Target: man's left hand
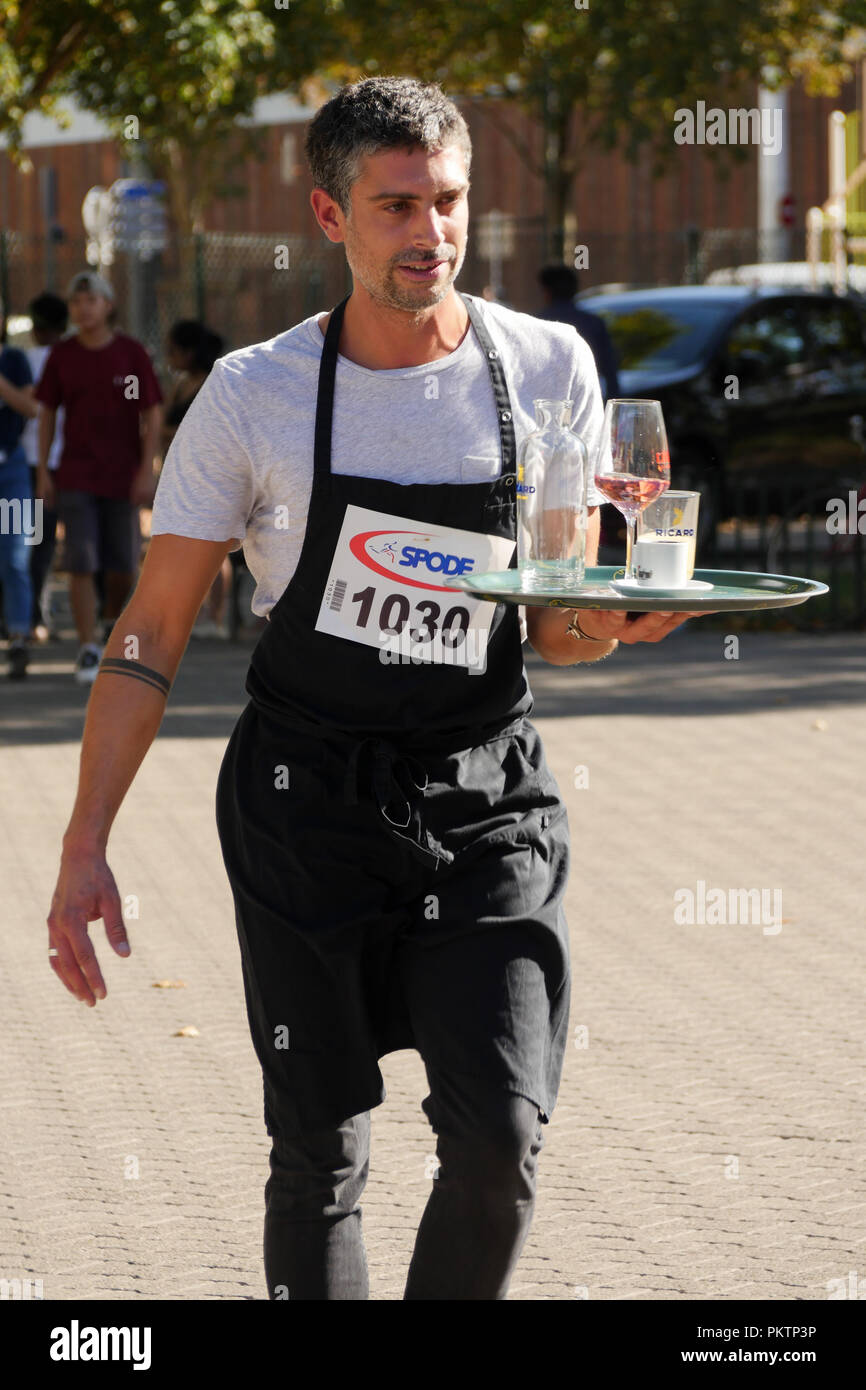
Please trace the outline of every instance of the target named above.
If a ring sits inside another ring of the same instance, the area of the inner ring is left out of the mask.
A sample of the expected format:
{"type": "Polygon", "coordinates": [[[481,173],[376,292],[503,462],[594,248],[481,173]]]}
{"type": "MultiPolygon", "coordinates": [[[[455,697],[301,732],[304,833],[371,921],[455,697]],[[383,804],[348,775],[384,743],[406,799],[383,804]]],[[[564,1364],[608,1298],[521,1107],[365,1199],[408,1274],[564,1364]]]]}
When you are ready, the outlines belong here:
{"type": "Polygon", "coordinates": [[[625,644],[660,641],[676,628],[693,617],[700,617],[701,613],[676,613],[657,611],[635,614],[611,610],[606,611],[581,609],[579,613],[580,628],[587,636],[599,641],[618,641],[625,644]]]}

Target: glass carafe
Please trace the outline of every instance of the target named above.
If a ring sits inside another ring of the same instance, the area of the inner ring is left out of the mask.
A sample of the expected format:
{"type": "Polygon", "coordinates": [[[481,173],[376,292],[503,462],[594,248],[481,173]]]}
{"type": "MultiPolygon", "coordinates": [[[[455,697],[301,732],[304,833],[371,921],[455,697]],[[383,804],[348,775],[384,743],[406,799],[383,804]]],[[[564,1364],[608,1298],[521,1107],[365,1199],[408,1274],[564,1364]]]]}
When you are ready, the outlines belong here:
{"type": "Polygon", "coordinates": [[[573,400],[535,399],[536,428],[521,441],[517,455],[517,530],[518,564],[522,584],[529,587],[569,590],[579,586],[584,579],[587,517],[588,460],[586,445],[571,427],[573,400]]]}

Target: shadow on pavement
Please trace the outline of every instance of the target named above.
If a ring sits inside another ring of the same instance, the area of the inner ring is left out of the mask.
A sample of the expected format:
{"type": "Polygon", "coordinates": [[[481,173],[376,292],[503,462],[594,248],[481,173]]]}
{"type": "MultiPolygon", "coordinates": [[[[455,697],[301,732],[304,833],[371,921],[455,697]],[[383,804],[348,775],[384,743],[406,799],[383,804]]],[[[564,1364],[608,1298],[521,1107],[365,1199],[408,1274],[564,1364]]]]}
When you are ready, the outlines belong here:
{"type": "Polygon", "coordinates": [[[726,636],[721,632],[699,632],[697,619],[658,643],[623,647],[596,666],[552,667],[532,654],[527,661],[529,680],[536,702],[532,717],[546,718],[602,715],[693,716],[746,713],[783,707],[808,707],[866,703],[866,637],[855,633],[825,635],[781,634],[739,634],[737,659],[726,659],[726,636]]]}
{"type": "MultiPolygon", "coordinates": [[[[11,744],[41,744],[53,742],[81,742],[91,685],[77,685],[72,674],[78,647],[75,641],[64,641],[33,649],[28,676],[22,681],[10,682],[4,672],[0,677],[0,749],[11,744]]],[[[176,676],[157,737],[228,737],[247,698],[244,682],[254,641],[236,645],[215,639],[196,639],[187,649],[176,676]]]]}
{"type": "MultiPolygon", "coordinates": [[[[693,716],[743,713],[787,706],[824,706],[866,703],[866,641],[862,635],[741,634],[738,660],[725,659],[725,635],[695,631],[695,625],[677,631],[661,643],[624,647],[596,666],[552,667],[527,650],[527,668],[535,702],[533,719],[600,715],[693,716]]],[[[78,686],[71,675],[77,647],[71,640],[34,649],[28,678],[15,683],[0,675],[0,745],[80,741],[91,686],[78,686]]],[[[228,737],[247,698],[244,682],[254,639],[236,645],[203,638],[190,644],[178,671],[158,737],[228,737]]]]}

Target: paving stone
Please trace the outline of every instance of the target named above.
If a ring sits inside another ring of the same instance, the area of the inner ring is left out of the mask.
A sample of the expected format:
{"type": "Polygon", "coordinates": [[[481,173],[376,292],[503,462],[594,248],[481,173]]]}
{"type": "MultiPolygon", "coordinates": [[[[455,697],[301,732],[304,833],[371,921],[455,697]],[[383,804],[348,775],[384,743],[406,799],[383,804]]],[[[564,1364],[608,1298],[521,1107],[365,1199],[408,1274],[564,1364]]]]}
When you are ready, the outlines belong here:
{"type": "MultiPolygon", "coordinates": [[[[625,649],[595,667],[553,668],[529,657],[537,724],[569,811],[573,857],[567,900],[573,971],[571,1025],[558,1104],[545,1134],[535,1219],[512,1281],[510,1299],[820,1299],[853,1268],[866,1281],[864,1176],[863,856],[866,674],[862,636],[741,635],[739,661],[723,659],[723,636],[692,626],[662,644],[625,649]],[[783,924],[678,925],[675,893],[709,887],[781,889],[783,924]],[[575,786],[576,766],[589,768],[589,787],[575,786]],[[574,1047],[578,1024],[588,1028],[588,1047],[574,1047]]],[[[138,894],[140,917],[129,923],[134,952],[126,962],[107,950],[100,923],[91,928],[108,987],[108,999],[85,1011],[60,986],[47,963],[45,922],[75,784],[87,690],[71,680],[74,642],[38,648],[27,681],[0,689],[0,770],[4,787],[0,863],[6,888],[0,966],[4,988],[3,1145],[0,1160],[0,1278],[42,1278],[46,1299],[260,1299],[266,1296],[260,1246],[269,1142],[262,1122],[260,1073],[248,1032],[231,898],[219,850],[212,802],[224,744],[246,699],[243,683],[250,648],[201,639],[188,647],[160,731],[117,817],[108,856],[122,895],[138,894]],[[182,979],[183,990],[153,989],[160,979],[182,979]],[[192,1022],[198,1037],[172,1036],[192,1022]]],[[[371,1172],[362,1207],[373,1299],[399,1299],[431,1179],[424,1174],[435,1140],[419,1103],[428,1091],[421,1057],[407,1050],[382,1059],[387,1101],[373,1112],[371,1172]]]]}

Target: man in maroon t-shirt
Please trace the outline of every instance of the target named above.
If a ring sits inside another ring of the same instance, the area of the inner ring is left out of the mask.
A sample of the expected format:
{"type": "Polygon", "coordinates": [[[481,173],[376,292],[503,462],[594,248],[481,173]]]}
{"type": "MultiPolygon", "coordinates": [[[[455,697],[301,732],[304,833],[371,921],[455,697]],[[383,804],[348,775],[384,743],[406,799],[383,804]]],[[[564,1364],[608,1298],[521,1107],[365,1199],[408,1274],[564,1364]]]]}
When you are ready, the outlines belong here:
{"type": "Polygon", "coordinates": [[[162,393],[146,349],[135,339],[109,326],[114,291],[102,276],[87,270],[75,276],[68,288],[69,315],[78,332],[56,343],[45,364],[34,396],[41,402],[37,491],[49,507],[53,501],[65,531],[65,566],[69,574],[70,598],[80,645],[74,677],[83,683],[95,679],[103,647],[97,640],[97,596],[93,576],[102,569],[106,582],[102,617],[110,628],[118,617],[136,581],[140,554],[139,506],[152,503],[155,489],[153,463],[162,424],[162,393]],[[59,405],[65,409],[63,452],[52,479],[47,464],[59,405]]]}

